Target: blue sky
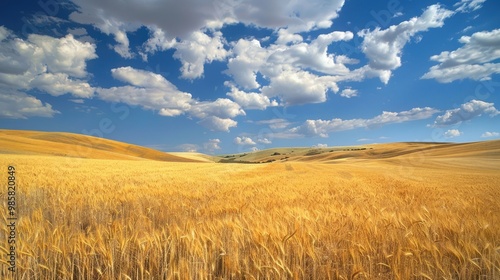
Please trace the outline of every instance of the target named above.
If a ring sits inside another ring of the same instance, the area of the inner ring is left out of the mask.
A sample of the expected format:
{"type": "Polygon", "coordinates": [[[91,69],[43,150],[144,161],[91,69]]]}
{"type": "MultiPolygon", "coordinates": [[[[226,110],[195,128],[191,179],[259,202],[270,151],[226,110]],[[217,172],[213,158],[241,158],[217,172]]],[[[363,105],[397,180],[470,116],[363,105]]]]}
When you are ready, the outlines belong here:
{"type": "Polygon", "coordinates": [[[500,37],[499,2],[491,0],[425,1],[372,1],[350,0],[268,1],[227,0],[145,1],[53,0],[23,1],[5,2],[0,12],[0,129],[23,129],[80,133],[142,145],[165,151],[195,151],[213,154],[231,153],[286,146],[331,146],[406,141],[467,142],[500,138],[500,37]]]}

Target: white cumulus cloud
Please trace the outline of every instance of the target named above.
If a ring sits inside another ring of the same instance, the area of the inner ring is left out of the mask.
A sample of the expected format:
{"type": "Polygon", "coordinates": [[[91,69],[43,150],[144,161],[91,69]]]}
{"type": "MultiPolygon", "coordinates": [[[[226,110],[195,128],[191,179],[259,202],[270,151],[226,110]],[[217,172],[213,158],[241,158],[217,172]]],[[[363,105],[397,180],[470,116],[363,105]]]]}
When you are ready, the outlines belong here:
{"type": "Polygon", "coordinates": [[[470,36],[461,36],[459,42],[465,45],[453,51],[443,51],[438,55],[434,55],[429,59],[441,63],[431,67],[429,71],[421,77],[424,79],[435,79],[442,83],[447,83],[463,79],[482,80],[491,79],[491,75],[500,73],[500,63],[495,63],[500,57],[500,29],[496,29],[491,31],[476,32],[470,36]]]}
{"type": "Polygon", "coordinates": [[[460,136],[464,133],[462,132],[457,129],[449,129],[451,130],[447,130],[444,134],[446,138],[452,138],[460,136]]]}
{"type": "Polygon", "coordinates": [[[191,108],[192,98],[191,94],[180,91],[172,84],[160,75],[152,73],[148,71],[140,70],[130,67],[113,68],[111,71],[114,78],[129,84],[125,86],[106,88],[100,88],[96,89],[99,98],[106,101],[113,102],[120,102],[135,106],[136,105],[148,110],[156,110],[161,112],[166,116],[174,116],[182,114],[191,108]]]}
{"type": "Polygon", "coordinates": [[[214,153],[216,150],[220,150],[221,149],[220,144],[221,144],[221,140],[219,139],[209,139],[207,142],[203,143],[203,149],[210,153],[214,153]]]}
{"type": "Polygon", "coordinates": [[[10,29],[0,26],[0,98],[2,102],[2,116],[12,118],[25,118],[38,116],[45,117],[50,117],[59,112],[50,105],[26,93],[26,91],[37,89],[45,93],[55,96],[70,94],[78,98],[91,98],[94,94],[94,89],[85,79],[89,76],[86,69],[87,61],[98,57],[95,52],[96,45],[78,41],[70,34],[60,38],[55,38],[50,36],[30,34],[26,39],[16,37],[10,29]]]}
{"type": "MultiPolygon", "coordinates": [[[[328,46],[334,42],[352,40],[353,32],[345,32],[335,31],[330,33],[319,35],[309,43],[301,42],[287,45],[272,44],[264,49],[258,40],[239,39],[234,45],[228,63],[228,69],[224,72],[233,78],[234,86],[244,89],[260,89],[257,93],[272,98],[280,98],[280,105],[295,105],[326,102],[328,91],[338,92],[337,80],[349,79],[350,69],[345,65],[359,62],[343,55],[337,55],[328,52],[328,46]],[[262,86],[257,80],[258,74],[268,81],[268,85],[262,86]]],[[[259,108],[264,108],[263,101],[261,97],[259,104],[253,105],[259,108]]],[[[241,93],[236,92],[232,94],[244,97],[241,93]]]]}
{"type": "MultiPolygon", "coordinates": [[[[48,72],[57,73],[64,73],[74,77],[83,78],[87,76],[86,67],[86,61],[97,58],[95,51],[96,47],[95,45],[88,43],[83,43],[77,40],[70,34],[61,38],[55,38],[48,36],[32,34],[28,36],[28,40],[32,45],[32,51],[33,53],[28,56],[24,56],[24,58],[35,59],[32,63],[40,63],[46,65],[48,72]]],[[[18,51],[22,54],[24,50],[20,45],[18,51]]]]}
{"type": "Polygon", "coordinates": [[[151,36],[144,44],[144,49],[145,53],[142,54],[145,59],[143,60],[147,60],[147,54],[153,54],[159,51],[164,51],[174,47],[177,43],[176,38],[169,37],[163,30],[155,26],[151,26],[150,29],[151,36]]]}
{"type": "Polygon", "coordinates": [[[182,65],[181,69],[182,77],[190,79],[198,78],[202,76],[204,72],[204,63],[210,63],[215,60],[221,60],[225,59],[227,52],[224,48],[222,40],[222,32],[215,32],[212,37],[200,31],[195,31],[187,39],[175,45],[176,51],[173,57],[180,59],[182,65]]]}
{"type": "Polygon", "coordinates": [[[333,42],[344,41],[350,41],[353,37],[353,33],[348,31],[346,32],[335,31],[327,34],[321,34],[310,43],[299,43],[286,47],[280,46],[273,50],[268,60],[269,63],[274,64],[291,65],[297,68],[305,69],[309,69],[326,74],[334,75],[337,74],[343,75],[347,74],[350,70],[342,63],[349,62],[344,56],[338,58],[333,54],[327,52],[328,48],[333,42]]]}
{"type": "Polygon", "coordinates": [[[350,130],[360,128],[371,128],[394,123],[398,123],[426,119],[439,112],[435,109],[426,107],[424,108],[414,108],[408,111],[396,112],[388,112],[384,111],[382,114],[370,119],[355,119],[345,120],[338,118],[327,120],[307,120],[301,125],[288,130],[289,133],[298,137],[314,137],[312,136],[328,137],[328,134],[332,132],[350,130]]]}
{"type": "Polygon", "coordinates": [[[445,111],[443,115],[438,116],[434,122],[434,126],[446,126],[451,125],[458,124],[462,122],[470,120],[481,115],[486,114],[492,117],[500,114],[500,112],[495,108],[493,103],[488,103],[483,101],[477,100],[472,100],[463,104],[458,108],[453,109],[445,111]]]}
{"type": "Polygon", "coordinates": [[[6,90],[0,86],[0,118],[25,119],[31,117],[52,117],[59,112],[56,110],[54,110],[50,104],[44,103],[38,99],[23,92],[18,91],[6,90]]]}
{"type": "Polygon", "coordinates": [[[257,81],[257,77],[256,73],[260,71],[261,67],[265,64],[270,53],[269,51],[262,47],[259,41],[255,39],[249,40],[239,39],[232,49],[232,56],[229,60],[227,65],[228,69],[224,72],[231,76],[232,76],[236,84],[245,89],[253,89],[258,88],[261,86],[257,81]]]}
{"type": "Polygon", "coordinates": [[[358,92],[357,90],[349,88],[345,88],[347,89],[342,90],[340,94],[343,97],[349,98],[357,96],[358,92]]]}
{"type": "Polygon", "coordinates": [[[428,6],[421,16],[413,18],[407,21],[404,21],[397,25],[393,25],[386,29],[382,30],[378,27],[374,30],[365,29],[358,32],[359,36],[363,37],[363,41],[361,47],[363,52],[369,60],[369,67],[376,70],[381,70],[386,72],[381,72],[380,78],[383,83],[388,83],[390,76],[390,72],[400,67],[401,63],[402,51],[404,47],[413,36],[419,32],[426,31],[431,28],[443,27],[444,20],[453,15],[453,12],[443,8],[438,4],[428,6]]]}
{"type": "Polygon", "coordinates": [[[297,70],[286,70],[271,79],[270,84],[262,88],[262,93],[270,98],[279,98],[284,105],[298,105],[312,103],[321,103],[326,101],[328,89],[339,90],[334,82],[329,82],[323,78],[305,71],[297,70]]]}
{"type": "Polygon", "coordinates": [[[179,90],[171,83],[162,76],[148,71],[136,69],[131,67],[120,67],[111,70],[113,78],[128,84],[124,86],[107,88],[97,88],[96,90],[100,99],[111,102],[121,102],[127,104],[141,107],[144,109],[157,111],[160,116],[173,117],[185,114],[200,119],[198,123],[211,130],[216,131],[229,131],[229,128],[234,127],[238,124],[233,118],[240,115],[245,115],[245,111],[236,103],[229,99],[225,98],[220,98],[214,101],[201,101],[194,99],[190,93],[183,92],[179,90]]]}
{"type": "Polygon", "coordinates": [[[212,131],[220,131],[229,132],[230,128],[238,126],[237,125],[237,121],[234,120],[229,118],[221,118],[214,116],[210,116],[205,118],[204,118],[198,122],[198,123],[212,131]]]}
{"type": "Polygon", "coordinates": [[[67,74],[61,73],[43,73],[33,78],[32,82],[31,80],[30,86],[41,90],[54,96],[59,96],[70,92],[73,96],[83,98],[91,98],[94,94],[94,89],[88,83],[81,80],[75,79],[71,79],[67,74]]]}
{"type": "Polygon", "coordinates": [[[258,143],[263,144],[272,144],[272,141],[267,138],[261,138],[257,140],[258,143]]]}
{"type": "Polygon", "coordinates": [[[135,56],[131,49],[127,33],[135,31],[143,26],[149,29],[152,33],[150,38],[139,53],[146,60],[149,53],[170,48],[177,49],[175,56],[180,59],[183,65],[181,70],[182,77],[191,79],[200,77],[203,73],[203,63],[207,63],[225,58],[226,53],[222,46],[221,37],[217,32],[226,24],[242,23],[249,26],[271,29],[281,33],[280,38],[287,41],[296,41],[301,36],[296,33],[329,27],[344,4],[344,0],[318,0],[300,1],[277,0],[273,1],[233,0],[193,0],[175,1],[171,0],[154,2],[135,0],[128,1],[126,5],[117,0],[112,0],[103,2],[95,0],[72,0],[78,10],[70,14],[70,19],[75,22],[92,25],[104,33],[113,36],[116,42],[113,48],[119,55],[125,58],[131,58],[135,56]],[[204,31],[214,31],[212,38],[204,31]]]}
{"type": "Polygon", "coordinates": [[[222,118],[232,118],[241,115],[245,115],[245,111],[236,103],[229,99],[225,98],[219,98],[214,101],[195,102],[190,108],[189,113],[199,118],[204,118],[208,116],[214,116],[222,118]]]}
{"type": "Polygon", "coordinates": [[[496,132],[486,132],[482,134],[481,137],[483,138],[498,137],[500,136],[500,133],[496,132]]]}
{"type": "Polygon", "coordinates": [[[278,102],[274,100],[271,100],[266,96],[260,93],[250,92],[249,93],[239,90],[235,87],[231,87],[231,92],[227,93],[227,96],[231,97],[235,102],[239,104],[242,108],[247,109],[256,109],[263,110],[269,107],[274,106],[278,106],[278,102]]]}
{"type": "Polygon", "coordinates": [[[256,144],[250,137],[246,137],[242,136],[244,137],[238,137],[234,138],[234,143],[238,145],[246,146],[256,145],[256,144]]]}
{"type": "Polygon", "coordinates": [[[344,4],[344,0],[319,0],[299,1],[277,0],[273,1],[253,0],[193,0],[175,1],[171,0],[154,2],[137,0],[128,1],[126,6],[118,0],[103,1],[93,0],[72,0],[78,6],[78,10],[70,15],[70,19],[79,23],[92,24],[104,32],[111,34],[115,33],[112,27],[125,29],[127,31],[133,31],[131,27],[123,27],[118,23],[131,22],[136,26],[149,26],[154,25],[175,37],[183,38],[196,31],[206,28],[219,28],[225,23],[234,23],[238,22],[259,27],[272,29],[287,28],[292,33],[307,31],[318,28],[326,28],[331,26],[332,20],[336,18],[340,9],[344,4]]]}
{"type": "MultiPolygon", "coordinates": [[[[83,43],[73,38],[71,34],[61,38],[30,34],[27,40],[15,37],[11,35],[0,42],[0,83],[21,89],[30,89],[35,87],[39,80],[35,80],[35,85],[29,84],[40,75],[46,75],[41,80],[51,79],[56,86],[61,83],[70,89],[72,84],[80,87],[77,83],[87,83],[74,78],[85,78],[89,75],[86,70],[86,61],[97,58],[95,51],[95,45],[88,43],[83,43]]],[[[0,29],[6,30],[3,26],[0,29]]],[[[60,95],[59,91],[55,95],[60,95]]]]}

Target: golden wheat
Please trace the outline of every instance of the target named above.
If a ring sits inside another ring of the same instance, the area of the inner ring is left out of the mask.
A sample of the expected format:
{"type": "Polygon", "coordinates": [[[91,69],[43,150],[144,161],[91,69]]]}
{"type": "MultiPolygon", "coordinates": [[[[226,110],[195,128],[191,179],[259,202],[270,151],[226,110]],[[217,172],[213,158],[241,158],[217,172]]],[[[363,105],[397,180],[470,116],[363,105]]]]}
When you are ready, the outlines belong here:
{"type": "MultiPolygon", "coordinates": [[[[43,156],[2,155],[0,170],[7,170],[7,164],[14,164],[17,170],[19,214],[17,244],[17,279],[494,279],[500,275],[500,177],[496,169],[451,168],[443,162],[435,161],[424,162],[401,169],[401,161],[360,161],[355,163],[329,164],[288,162],[256,165],[83,159],[43,156]]],[[[12,276],[3,258],[0,273],[2,280],[12,276]]],[[[6,221],[6,189],[1,191],[2,215],[6,221]]],[[[0,227],[0,240],[6,240],[7,228],[0,227]]],[[[8,250],[4,241],[1,245],[2,252],[8,250]]],[[[0,180],[6,187],[6,176],[0,180]]]]}

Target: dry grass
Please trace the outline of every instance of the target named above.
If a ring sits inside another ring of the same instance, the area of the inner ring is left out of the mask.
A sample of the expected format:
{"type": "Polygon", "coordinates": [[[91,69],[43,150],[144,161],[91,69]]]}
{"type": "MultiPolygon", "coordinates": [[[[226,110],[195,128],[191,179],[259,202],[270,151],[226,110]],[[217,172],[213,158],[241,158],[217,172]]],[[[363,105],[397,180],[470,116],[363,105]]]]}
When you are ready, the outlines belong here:
{"type": "Polygon", "coordinates": [[[58,132],[27,131],[23,130],[0,130],[0,154],[7,154],[44,155],[69,157],[76,158],[105,159],[150,160],[177,162],[200,162],[196,159],[179,157],[167,153],[144,147],[102,138],[78,134],[58,132]]]}
{"type": "MultiPolygon", "coordinates": [[[[428,157],[404,157],[387,160],[344,161],[334,164],[291,162],[254,165],[203,163],[174,163],[146,161],[81,159],[49,156],[1,155],[0,170],[6,170],[9,163],[17,167],[19,215],[18,236],[18,279],[498,279],[500,275],[500,178],[498,164],[486,164],[483,169],[462,165],[462,161],[428,157]]],[[[5,218],[6,190],[1,190],[1,214],[5,218]]],[[[0,278],[8,280],[7,264],[2,264],[0,278]]],[[[6,229],[4,225],[0,229],[0,240],[6,240],[6,229]]],[[[5,187],[7,178],[2,175],[0,181],[5,187]]],[[[1,250],[6,251],[6,242],[1,242],[1,250]]]]}

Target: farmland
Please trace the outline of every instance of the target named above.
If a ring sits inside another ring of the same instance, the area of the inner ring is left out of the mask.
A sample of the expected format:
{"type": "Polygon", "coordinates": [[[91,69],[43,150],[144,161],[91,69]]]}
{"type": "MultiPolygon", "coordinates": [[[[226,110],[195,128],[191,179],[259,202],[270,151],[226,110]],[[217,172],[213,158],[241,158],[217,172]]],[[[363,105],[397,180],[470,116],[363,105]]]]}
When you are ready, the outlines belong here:
{"type": "MultiPolygon", "coordinates": [[[[250,164],[213,162],[211,157],[192,154],[185,158],[180,154],[164,156],[143,149],[130,156],[120,144],[88,142],[88,147],[101,147],[95,154],[90,150],[82,157],[68,149],[56,151],[61,142],[57,136],[48,152],[31,149],[33,141],[47,140],[24,135],[23,146],[4,147],[0,156],[1,183],[7,185],[7,166],[15,166],[18,189],[16,195],[18,220],[16,245],[17,279],[494,279],[500,276],[500,140],[467,144],[403,143],[368,145],[363,147],[315,150],[291,148],[234,156],[248,162],[272,162],[250,164]],[[103,149],[105,145],[118,145],[116,150],[103,149]]],[[[1,216],[7,221],[7,188],[1,190],[1,216]]],[[[13,276],[4,257],[0,277],[5,280],[13,276]]],[[[0,240],[7,240],[8,227],[0,227],[0,240]]],[[[67,136],[64,145],[75,145],[83,139],[70,143],[76,136],[67,136]]],[[[3,257],[10,251],[6,241],[0,245],[3,257]]],[[[19,137],[11,133],[1,139],[7,143],[6,137],[19,137]]]]}

